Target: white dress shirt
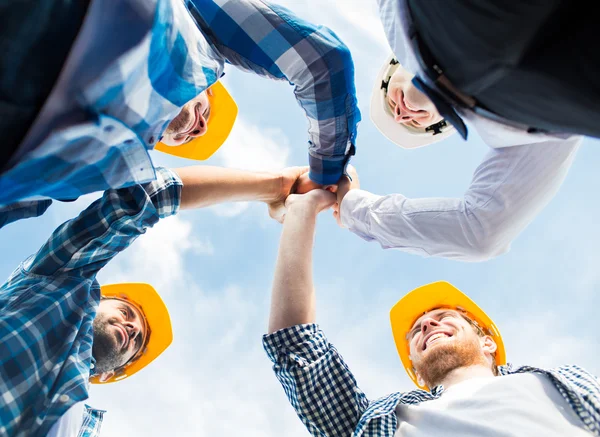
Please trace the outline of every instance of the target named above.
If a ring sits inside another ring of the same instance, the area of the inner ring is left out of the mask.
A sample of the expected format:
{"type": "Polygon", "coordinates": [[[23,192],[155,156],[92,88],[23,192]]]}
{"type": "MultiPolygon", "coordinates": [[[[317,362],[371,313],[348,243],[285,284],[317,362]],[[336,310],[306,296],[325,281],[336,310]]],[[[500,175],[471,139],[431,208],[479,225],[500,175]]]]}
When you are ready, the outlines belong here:
{"type": "MultiPolygon", "coordinates": [[[[409,199],[400,194],[380,196],[361,190],[350,190],[341,203],[341,218],[343,225],[366,240],[375,240],[385,248],[394,248],[427,256],[437,256],[468,261],[480,261],[505,253],[516,236],[525,228],[556,194],[565,178],[583,138],[575,135],[532,133],[485,118],[470,111],[458,111],[468,126],[476,130],[491,149],[475,172],[472,182],[462,198],[435,198],[409,199]]],[[[390,46],[402,65],[414,73],[421,73],[416,57],[410,46],[406,30],[410,21],[404,0],[378,0],[381,18],[390,46]]]]}

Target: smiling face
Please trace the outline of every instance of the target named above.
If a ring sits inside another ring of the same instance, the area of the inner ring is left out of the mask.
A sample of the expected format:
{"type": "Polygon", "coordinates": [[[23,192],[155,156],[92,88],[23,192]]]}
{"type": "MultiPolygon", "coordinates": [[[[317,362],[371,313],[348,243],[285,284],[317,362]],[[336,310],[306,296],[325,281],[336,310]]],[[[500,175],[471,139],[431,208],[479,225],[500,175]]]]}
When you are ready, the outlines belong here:
{"type": "Polygon", "coordinates": [[[92,353],[96,361],[96,373],[102,374],[100,379],[107,379],[114,375],[114,371],[125,364],[138,353],[147,340],[148,332],[141,311],[134,305],[124,300],[111,298],[101,300],[96,317],[93,322],[93,332],[94,332],[92,353]]]}
{"type": "Polygon", "coordinates": [[[496,345],[490,336],[486,335],[479,331],[458,311],[449,309],[436,309],[428,312],[415,321],[407,336],[410,348],[410,357],[420,381],[431,388],[437,385],[452,371],[458,368],[481,364],[491,366],[495,365],[494,353],[496,349],[496,345]]]}
{"type": "Polygon", "coordinates": [[[443,118],[439,113],[432,101],[424,94],[416,88],[412,82],[414,75],[399,65],[391,77],[387,89],[387,103],[397,123],[418,128],[425,128],[441,121],[443,118]]]}
{"type": "Polygon", "coordinates": [[[193,99],[184,105],[180,112],[170,123],[163,134],[161,142],[169,146],[178,146],[186,143],[197,137],[204,135],[208,129],[208,122],[210,115],[210,103],[208,98],[211,93],[210,89],[203,92],[193,99]]]}

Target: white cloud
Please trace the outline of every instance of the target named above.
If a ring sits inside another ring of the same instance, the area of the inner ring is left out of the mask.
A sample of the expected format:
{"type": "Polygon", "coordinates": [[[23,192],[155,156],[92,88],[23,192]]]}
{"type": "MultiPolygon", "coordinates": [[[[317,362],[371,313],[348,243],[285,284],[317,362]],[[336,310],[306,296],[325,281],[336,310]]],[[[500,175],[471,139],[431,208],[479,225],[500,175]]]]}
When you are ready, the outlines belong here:
{"type": "Polygon", "coordinates": [[[226,167],[257,171],[267,171],[278,170],[286,166],[289,153],[289,140],[280,129],[268,128],[261,128],[247,123],[241,116],[236,122],[231,134],[224,145],[220,148],[215,157],[218,162],[226,167]]]}
{"type": "Polygon", "coordinates": [[[172,216],[160,221],[152,228],[148,229],[146,233],[138,238],[133,244],[117,257],[100,272],[99,277],[101,283],[126,282],[148,282],[163,293],[182,283],[185,277],[185,268],[184,263],[185,257],[191,254],[210,255],[214,254],[214,248],[211,242],[206,238],[201,238],[194,234],[192,223],[183,219],[179,216],[172,216]]]}
{"type": "MultiPolygon", "coordinates": [[[[277,171],[287,166],[290,153],[289,141],[281,129],[267,128],[261,128],[247,123],[241,116],[236,122],[231,134],[224,145],[220,148],[215,157],[215,165],[220,165],[225,167],[255,171],[277,171]]],[[[247,210],[249,206],[249,202],[240,202],[213,206],[209,209],[219,217],[234,217],[247,210]]]]}
{"type": "Polygon", "coordinates": [[[139,376],[108,386],[93,386],[90,403],[96,407],[109,409],[102,432],[113,437],[159,436],[235,435],[240,433],[249,437],[284,435],[292,437],[306,436],[306,432],[300,425],[279,384],[273,375],[260,341],[266,322],[267,295],[236,285],[226,285],[223,289],[207,292],[197,289],[188,289],[170,298],[170,307],[174,326],[174,341],[171,347],[139,376]]]}
{"type": "Polygon", "coordinates": [[[47,213],[51,216],[54,223],[57,226],[68,220],[69,220],[75,217],[97,199],[101,197],[103,193],[92,193],[80,197],[76,200],[72,202],[64,202],[54,201],[47,213]]]}
{"type": "Polygon", "coordinates": [[[339,35],[345,43],[355,46],[360,46],[365,49],[369,46],[372,50],[374,43],[378,48],[387,47],[387,42],[379,16],[377,4],[375,1],[354,0],[330,0],[326,2],[318,0],[310,0],[301,3],[295,0],[282,0],[278,2],[289,8],[303,18],[314,23],[326,25],[339,35]]]}

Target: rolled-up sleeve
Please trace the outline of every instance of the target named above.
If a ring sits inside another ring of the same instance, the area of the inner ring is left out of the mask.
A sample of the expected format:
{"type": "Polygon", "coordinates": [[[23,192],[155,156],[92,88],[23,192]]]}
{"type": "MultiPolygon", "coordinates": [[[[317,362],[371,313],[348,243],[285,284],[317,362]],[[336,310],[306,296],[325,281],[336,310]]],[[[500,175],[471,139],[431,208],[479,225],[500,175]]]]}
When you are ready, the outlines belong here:
{"type": "Polygon", "coordinates": [[[399,194],[380,196],[361,190],[350,190],[341,203],[341,219],[343,224],[366,241],[378,241],[383,248],[393,248],[426,256],[434,256],[469,261],[483,261],[509,251],[511,243],[554,197],[565,179],[572,164],[581,141],[581,137],[573,137],[567,140],[558,140],[519,146],[492,149],[475,171],[471,184],[462,198],[424,198],[412,199],[399,194]]]}
{"type": "Polygon", "coordinates": [[[296,413],[313,436],[350,436],[355,429],[362,415],[366,411],[369,402],[364,394],[359,388],[353,375],[337,350],[330,344],[322,331],[314,323],[289,327],[263,337],[263,346],[273,364],[274,371],[296,413]]]}
{"type": "Polygon", "coordinates": [[[1,228],[13,222],[23,219],[37,217],[45,213],[45,212],[52,203],[51,199],[43,200],[23,201],[5,206],[0,206],[0,228],[1,228]]]}
{"type": "Polygon", "coordinates": [[[115,256],[130,245],[138,237],[160,220],[178,212],[181,198],[182,182],[174,172],[163,168],[156,168],[156,181],[125,188],[105,191],[102,197],[94,202],[76,217],[60,225],[38,252],[26,262],[26,270],[37,275],[54,275],[62,272],[87,277],[92,277],[115,256]]]}

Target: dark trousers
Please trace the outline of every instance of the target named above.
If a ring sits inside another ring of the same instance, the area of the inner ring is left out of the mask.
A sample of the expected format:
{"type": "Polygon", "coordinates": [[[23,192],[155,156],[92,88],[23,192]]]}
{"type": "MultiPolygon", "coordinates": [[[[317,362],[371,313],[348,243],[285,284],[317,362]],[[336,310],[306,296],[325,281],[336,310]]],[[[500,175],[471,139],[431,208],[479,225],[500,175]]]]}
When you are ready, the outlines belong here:
{"type": "Polygon", "coordinates": [[[472,96],[485,108],[509,120],[545,130],[577,133],[600,138],[600,80],[599,15],[579,0],[407,0],[420,39],[429,49],[452,83],[465,93],[472,96]]]}
{"type": "Polygon", "coordinates": [[[12,155],[17,149],[50,93],[56,81],[84,19],[89,0],[0,0],[0,171],[5,168],[12,155]]]}

